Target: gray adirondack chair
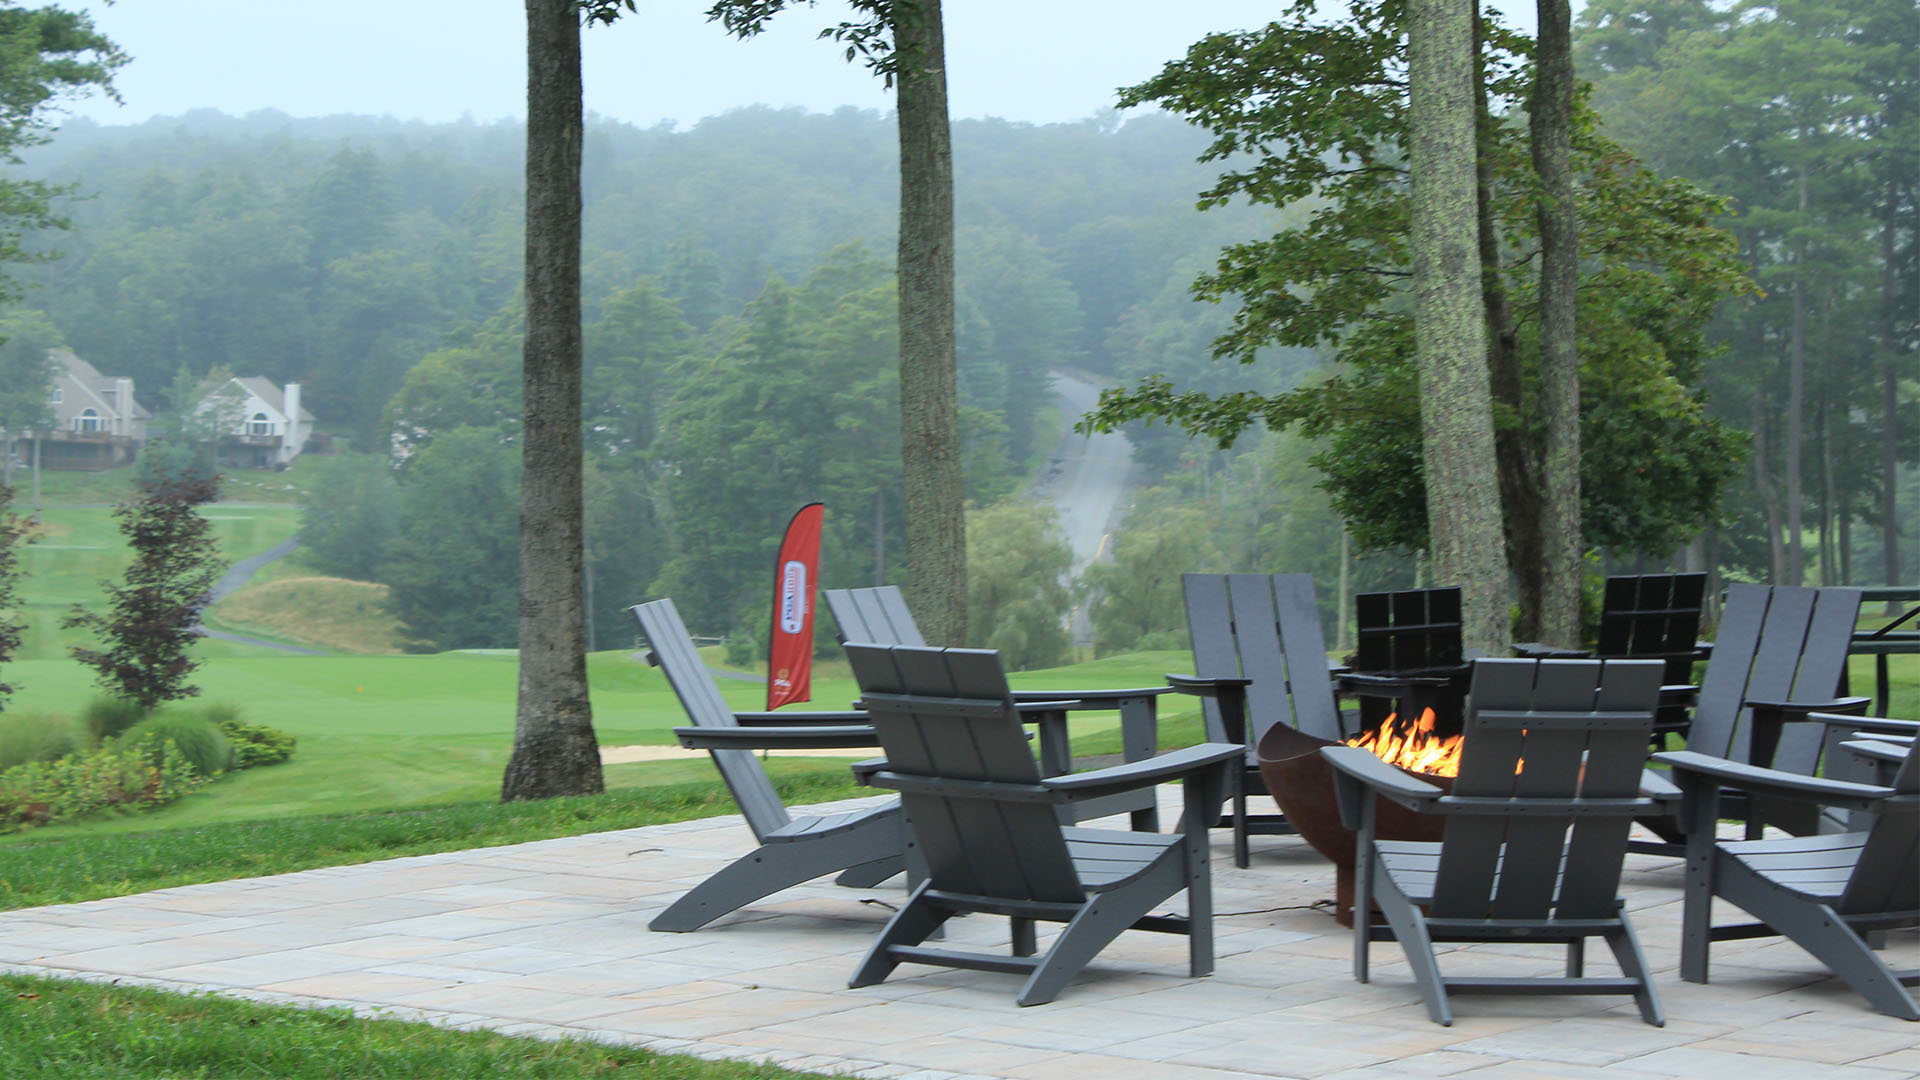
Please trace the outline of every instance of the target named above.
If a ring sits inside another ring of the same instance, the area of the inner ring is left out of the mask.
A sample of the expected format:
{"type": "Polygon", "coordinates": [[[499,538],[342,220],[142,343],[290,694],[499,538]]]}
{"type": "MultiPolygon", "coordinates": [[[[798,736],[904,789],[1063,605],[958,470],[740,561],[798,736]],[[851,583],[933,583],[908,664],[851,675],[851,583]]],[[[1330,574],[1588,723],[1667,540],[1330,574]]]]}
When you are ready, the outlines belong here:
{"type": "Polygon", "coordinates": [[[1691,719],[1693,664],[1706,658],[1710,650],[1698,640],[1707,576],[1704,572],[1612,575],[1605,580],[1597,642],[1591,652],[1550,647],[1535,643],[1515,643],[1514,653],[1529,658],[1577,658],[1591,656],[1607,659],[1642,658],[1663,660],[1666,666],[1662,708],[1656,719],[1652,744],[1663,749],[1668,735],[1685,735],[1691,719]]]}
{"type": "Polygon", "coordinates": [[[881,982],[902,962],[1027,975],[1016,1001],[1022,1006],[1050,1002],[1079,970],[1125,929],[1182,933],[1189,938],[1189,974],[1206,975],[1213,970],[1210,875],[1203,809],[1215,809],[1226,769],[1241,757],[1239,747],[1204,743],[1143,761],[1068,776],[1043,777],[1030,751],[997,655],[989,651],[847,643],[846,650],[887,759],[871,783],[899,790],[927,875],[866,954],[849,983],[856,988],[881,982]],[[1057,808],[1062,803],[1176,780],[1184,780],[1185,810],[1181,832],[1161,834],[1062,825],[1057,808]],[[1011,917],[1011,955],[924,946],[925,939],[952,917],[966,912],[1011,917]],[[1152,909],[1185,890],[1188,915],[1149,915],[1152,909]],[[1038,950],[1035,921],[1065,923],[1044,952],[1038,950]]]}
{"type": "Polygon", "coordinates": [[[1369,729],[1377,728],[1391,711],[1416,716],[1428,706],[1436,711],[1443,732],[1457,731],[1472,658],[1464,647],[1462,631],[1462,593],[1457,585],[1387,592],[1365,593],[1355,595],[1356,648],[1350,673],[1342,674],[1342,691],[1360,695],[1360,725],[1369,729]],[[1362,673],[1373,681],[1365,684],[1357,680],[1362,673]]]}
{"type": "MultiPolygon", "coordinates": [[[[1864,697],[1837,697],[1861,600],[1860,589],[1768,586],[1737,583],[1729,586],[1711,657],[1698,690],[1687,735],[1687,749],[1723,759],[1814,775],[1827,747],[1847,735],[1870,700],[1864,697]]],[[[1807,803],[1765,797],[1756,805],[1742,793],[1728,791],[1721,801],[1724,814],[1747,820],[1750,837],[1758,837],[1766,822],[1799,834],[1821,831],[1819,808],[1807,803]]],[[[1678,855],[1684,846],[1678,822],[1669,812],[1644,821],[1667,842],[1636,845],[1636,849],[1678,855]]]]}
{"type": "Polygon", "coordinates": [[[1899,747],[1883,742],[1858,747],[1868,757],[1882,757],[1897,749],[1904,750],[1890,785],[1866,785],[1755,767],[1687,751],[1658,754],[1656,759],[1668,765],[1684,794],[1683,813],[1688,836],[1681,962],[1681,977],[1700,984],[1708,981],[1710,944],[1715,941],[1782,935],[1812,954],[1883,1014],[1920,1021],[1920,1004],[1904,986],[1920,985],[1920,970],[1894,971],[1875,952],[1865,935],[1893,928],[1920,925],[1920,742],[1899,747]],[[1727,784],[1752,792],[1776,791],[1787,796],[1871,813],[1871,826],[1861,831],[1738,841],[1716,840],[1719,794],[1727,784]],[[1714,898],[1726,900],[1758,919],[1759,923],[1713,926],[1711,909],[1714,898]]]}
{"type": "Polygon", "coordinates": [[[1216,817],[1216,827],[1232,828],[1235,865],[1245,868],[1250,864],[1249,836],[1294,833],[1282,814],[1248,814],[1247,796],[1268,794],[1258,766],[1256,749],[1262,736],[1275,724],[1285,723],[1318,738],[1336,741],[1344,736],[1310,574],[1186,574],[1181,576],[1194,663],[1193,674],[1167,674],[1166,679],[1176,690],[1201,697],[1204,729],[1207,740],[1244,746],[1243,762],[1228,790],[1228,814],[1216,817]]]}
{"type": "MultiPolygon", "coordinates": [[[[1067,714],[1079,711],[1118,711],[1121,720],[1122,758],[1126,761],[1148,760],[1158,753],[1157,698],[1172,688],[1160,687],[1053,691],[1013,690],[1014,701],[1030,706],[1022,711],[1026,721],[1037,726],[1042,774],[1053,776],[1071,773],[1073,765],[1067,714]],[[1054,703],[1058,708],[1035,708],[1040,703],[1054,703]]],[[[841,642],[927,646],[898,586],[883,586],[822,591],[836,624],[841,642]]],[[[1158,831],[1157,804],[1148,790],[1067,806],[1081,821],[1126,811],[1135,830],[1158,831]]]]}
{"type": "MultiPolygon", "coordinates": [[[[1474,664],[1459,774],[1450,793],[1385,764],[1364,749],[1340,746],[1320,751],[1334,767],[1342,817],[1358,834],[1355,911],[1364,914],[1376,900],[1395,938],[1401,942],[1433,1021],[1451,1025],[1450,993],[1631,994],[1646,1023],[1665,1024],[1640,946],[1617,890],[1632,818],[1654,802],[1639,791],[1664,666],[1656,660],[1561,660],[1489,659],[1474,664]],[[1565,978],[1443,977],[1432,945],[1451,941],[1564,943],[1568,948],[1565,978]],[[1442,842],[1388,842],[1373,835],[1377,795],[1422,812],[1448,814],[1442,842]],[[1604,939],[1622,970],[1618,977],[1584,974],[1585,938],[1604,939]]],[[[1354,976],[1368,982],[1368,948],[1376,933],[1367,917],[1355,917],[1354,976]]]]}
{"type": "Polygon", "coordinates": [[[760,846],[706,879],[666,908],[648,924],[654,931],[687,932],[788,887],[834,872],[839,884],[860,888],[872,886],[906,869],[908,842],[898,802],[841,813],[795,816],[787,809],[753,750],[772,748],[813,749],[870,747],[879,745],[865,713],[735,713],[728,707],[669,598],[631,607],[651,650],[649,659],[663,670],[693,725],[674,729],[683,747],[707,750],[760,846]]]}

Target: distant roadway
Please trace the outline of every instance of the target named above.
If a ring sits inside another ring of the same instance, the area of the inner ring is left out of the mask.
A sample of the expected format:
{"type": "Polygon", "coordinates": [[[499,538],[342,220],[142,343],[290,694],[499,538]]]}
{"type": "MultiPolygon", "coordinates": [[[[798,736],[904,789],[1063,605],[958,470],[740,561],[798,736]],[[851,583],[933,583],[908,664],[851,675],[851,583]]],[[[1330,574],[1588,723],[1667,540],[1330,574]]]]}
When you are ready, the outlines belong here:
{"type": "MultiPolygon", "coordinates": [[[[1031,494],[1056,508],[1073,557],[1070,576],[1077,577],[1105,552],[1123,502],[1132,466],[1130,442],[1117,433],[1082,435],[1072,430],[1073,424],[1097,404],[1099,385],[1069,371],[1055,370],[1053,388],[1068,425],[1043,474],[1031,487],[1031,494]]],[[[1072,627],[1075,642],[1083,645],[1091,643],[1091,627],[1083,606],[1073,614],[1072,627]]]]}

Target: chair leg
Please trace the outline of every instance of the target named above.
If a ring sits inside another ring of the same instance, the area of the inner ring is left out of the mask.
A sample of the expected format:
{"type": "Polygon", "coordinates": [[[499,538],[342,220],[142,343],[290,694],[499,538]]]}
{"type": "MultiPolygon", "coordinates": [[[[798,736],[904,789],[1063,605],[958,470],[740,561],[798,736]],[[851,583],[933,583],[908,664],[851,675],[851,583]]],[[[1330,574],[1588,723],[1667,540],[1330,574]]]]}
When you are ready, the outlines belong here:
{"type": "Polygon", "coordinates": [[[1636,982],[1634,997],[1644,1021],[1654,1026],[1664,1026],[1665,1018],[1640,945],[1632,926],[1623,916],[1619,930],[1603,934],[1624,975],[1636,982]]]}
{"type": "Polygon", "coordinates": [[[1584,971],[1585,938],[1577,938],[1567,943],[1567,957],[1566,974],[1568,978],[1581,978],[1584,971]]]}
{"type": "Polygon", "coordinates": [[[1210,872],[1204,856],[1197,863],[1189,875],[1187,890],[1188,907],[1189,973],[1193,978],[1213,974],[1215,962],[1215,949],[1210,872]]]}
{"type": "Polygon", "coordinates": [[[1234,857],[1236,868],[1250,868],[1250,849],[1247,820],[1247,803],[1245,775],[1242,769],[1232,791],[1232,822],[1234,857]]]}
{"type": "Polygon", "coordinates": [[[1034,918],[1015,916],[1010,918],[1011,928],[1011,954],[1017,957],[1031,957],[1037,952],[1036,926],[1034,918]]]}
{"type": "Polygon", "coordinates": [[[1908,1020],[1920,1020],[1920,1006],[1902,984],[1901,978],[1827,905],[1806,904],[1780,905],[1775,910],[1748,910],[1826,965],[1834,974],[1861,995],[1880,1013],[1908,1020]]]}
{"type": "Polygon", "coordinates": [[[1715,876],[1718,872],[1718,857],[1710,838],[1704,846],[1690,836],[1683,890],[1682,933],[1679,973],[1684,980],[1704,984],[1709,981],[1709,970],[1715,876]]]}
{"type": "Polygon", "coordinates": [[[894,915],[856,969],[848,984],[851,989],[881,983],[900,964],[893,952],[894,947],[916,945],[924,941],[941,927],[954,914],[951,910],[937,907],[926,899],[927,886],[923,883],[904,906],[894,915]]]}
{"type": "Polygon", "coordinates": [[[843,832],[763,845],[721,869],[667,907],[649,923],[649,930],[660,932],[690,932],[757,900],[824,875],[874,863],[873,853],[901,850],[902,818],[897,813],[877,816],[843,832]]]}
{"type": "MultiPolygon", "coordinates": [[[[1374,880],[1377,902],[1402,946],[1419,987],[1431,1019],[1442,1026],[1451,1026],[1452,1018],[1443,979],[1433,952],[1433,945],[1421,914],[1385,871],[1375,871],[1374,880]]],[[[1360,925],[1357,912],[1356,925],[1360,925]]]]}
{"type": "Polygon", "coordinates": [[[1369,962],[1373,928],[1373,909],[1375,905],[1372,882],[1375,864],[1372,851],[1373,829],[1373,812],[1370,806],[1356,842],[1356,861],[1353,871],[1353,899],[1350,913],[1354,929],[1352,962],[1355,980],[1364,984],[1370,982],[1369,962]]]}
{"type": "Polygon", "coordinates": [[[1110,942],[1144,916],[1169,895],[1165,890],[1135,887],[1121,890],[1119,895],[1103,894],[1091,898],[1061,930],[1015,999],[1021,1007],[1051,1002],[1070,980],[1110,942]]]}

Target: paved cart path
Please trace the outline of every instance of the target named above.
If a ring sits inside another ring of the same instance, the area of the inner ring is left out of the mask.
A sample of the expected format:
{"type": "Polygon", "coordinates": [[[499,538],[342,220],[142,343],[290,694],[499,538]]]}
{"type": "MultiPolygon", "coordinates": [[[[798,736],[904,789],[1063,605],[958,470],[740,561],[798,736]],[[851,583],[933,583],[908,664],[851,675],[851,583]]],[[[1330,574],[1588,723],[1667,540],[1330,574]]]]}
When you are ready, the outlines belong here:
{"type": "MultiPolygon", "coordinates": [[[[245,586],[259,569],[272,562],[288,556],[300,546],[296,539],[289,538],[264,551],[235,563],[224,573],[214,586],[210,603],[215,602],[245,586]]],[[[324,651],[256,638],[208,628],[203,625],[197,628],[202,636],[302,655],[330,655],[324,651]]]]}

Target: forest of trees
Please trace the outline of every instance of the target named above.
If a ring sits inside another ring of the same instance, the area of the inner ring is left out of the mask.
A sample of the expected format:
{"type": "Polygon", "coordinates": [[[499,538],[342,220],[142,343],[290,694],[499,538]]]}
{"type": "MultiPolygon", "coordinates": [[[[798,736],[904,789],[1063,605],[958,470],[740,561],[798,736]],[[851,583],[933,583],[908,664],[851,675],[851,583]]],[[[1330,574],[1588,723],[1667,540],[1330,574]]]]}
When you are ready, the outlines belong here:
{"type": "MultiPolygon", "coordinates": [[[[312,560],[334,573],[391,584],[394,607],[424,648],[511,644],[521,314],[518,127],[203,115],[128,128],[72,125],[28,164],[91,195],[69,207],[75,228],[38,237],[63,258],[19,272],[28,292],[22,305],[103,370],[134,376],[142,402],[164,413],[196,376],[214,367],[304,384],[304,401],[347,452],[300,462],[313,496],[305,537],[312,560]]],[[[892,265],[893,137],[888,117],[850,110],[827,116],[753,108],[676,132],[593,123],[587,133],[585,318],[590,588],[597,645],[626,640],[624,606],[651,595],[675,595],[700,632],[745,630],[758,620],[771,545],[797,501],[820,497],[830,506],[824,573],[829,584],[898,580],[904,569],[892,265]]],[[[1168,117],[1037,128],[991,121],[957,124],[959,370],[969,498],[983,507],[1014,492],[1066,425],[1046,389],[1050,370],[1204,372],[1218,313],[1184,298],[1192,270],[1232,237],[1263,228],[1269,212],[1193,215],[1193,193],[1207,181],[1196,135],[1168,117]]],[[[1174,464],[1181,439],[1159,430],[1160,459],[1174,464]]],[[[1303,352],[1283,376],[1297,378],[1311,358],[1303,352]]]]}
{"type": "MultiPolygon", "coordinates": [[[[1241,411],[1253,424],[1227,451],[1167,423],[1127,423],[1145,484],[1090,584],[1108,599],[1093,611],[1101,651],[1179,643],[1178,570],[1311,570],[1332,620],[1336,578],[1354,589],[1412,584],[1424,539],[1404,288],[1393,279],[1403,225],[1391,93],[1344,117],[1318,154],[1270,155],[1276,122],[1316,122],[1271,85],[1232,86],[1232,50],[1197,51],[1133,94],[1194,118],[1148,113],[1045,126],[967,120],[954,124],[959,379],[973,567],[990,575],[969,597],[975,644],[1021,645],[1020,666],[1063,659],[1064,639],[1044,627],[1075,595],[1039,580],[1014,600],[992,575],[1057,576],[1048,522],[1006,506],[1068,425],[1045,390],[1050,370],[1072,366],[1112,386],[1281,405],[1241,411]],[[1182,108],[1180,82],[1218,77],[1233,108],[1182,108]],[[1359,145],[1383,167],[1290,184],[1359,145]],[[1280,279],[1279,306],[1234,308],[1280,279]]],[[[1900,0],[1725,5],[1592,0],[1574,28],[1578,75],[1592,83],[1575,148],[1582,212],[1581,354],[1592,572],[1684,562],[1745,579],[1814,583],[1911,581],[1920,434],[1920,256],[1915,187],[1920,178],[1920,14],[1900,0]]],[[[522,127],[201,113],[121,129],[76,122],[24,155],[27,176],[86,193],[61,205],[73,228],[28,233],[27,245],[62,257],[13,271],[23,287],[4,320],[63,341],[103,372],[130,376],[155,411],[212,368],[298,383],[340,453],[304,458],[309,558],[332,573],[390,584],[393,607],[423,649],[508,645],[514,640],[518,502],[522,127]]],[[[679,130],[588,121],[584,170],[587,562],[593,648],[624,643],[626,604],[672,594],[698,632],[751,635],[764,620],[765,572],[781,525],[801,501],[829,504],[822,579],[828,587],[904,580],[893,235],[899,174],[891,117],[746,108],[679,130]]],[[[1513,85],[1527,65],[1527,40],[1499,30],[1487,42],[1504,154],[1525,154],[1513,85]]],[[[1515,297],[1533,288],[1524,190],[1493,210],[1507,226],[1503,264],[1515,297]]],[[[1535,332],[1520,315],[1508,343],[1526,373],[1535,332]]],[[[1249,35],[1230,44],[1257,56],[1283,38],[1249,35]]]]}

